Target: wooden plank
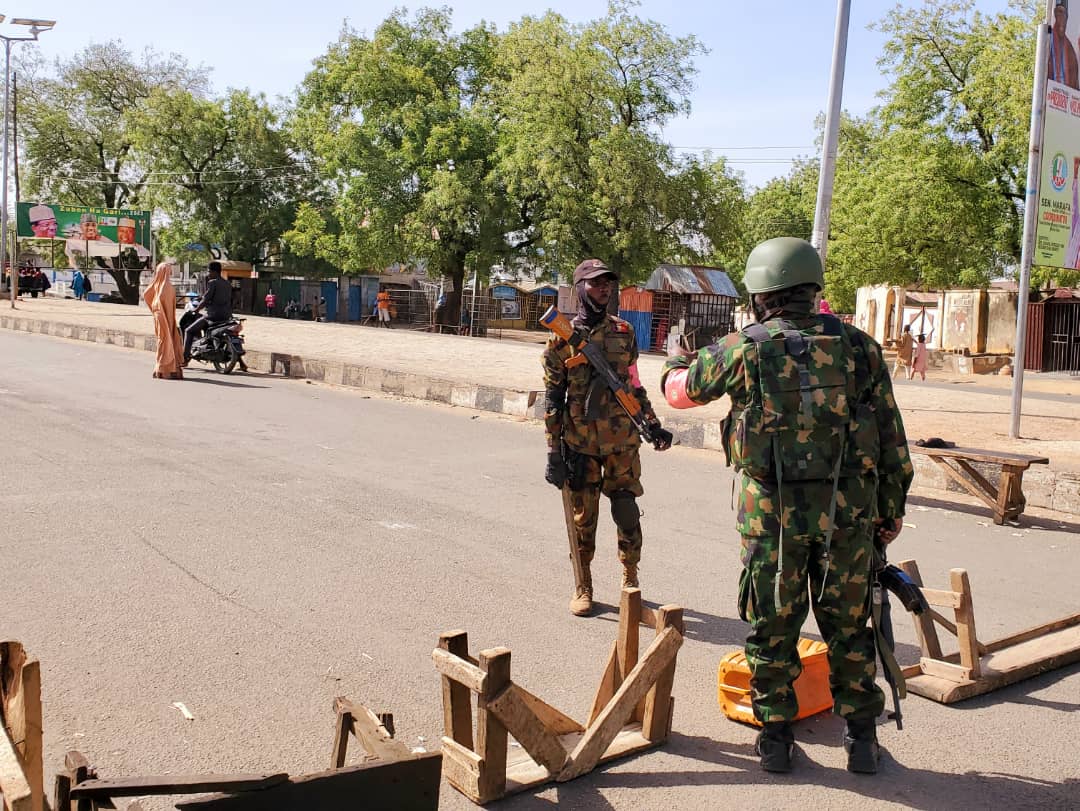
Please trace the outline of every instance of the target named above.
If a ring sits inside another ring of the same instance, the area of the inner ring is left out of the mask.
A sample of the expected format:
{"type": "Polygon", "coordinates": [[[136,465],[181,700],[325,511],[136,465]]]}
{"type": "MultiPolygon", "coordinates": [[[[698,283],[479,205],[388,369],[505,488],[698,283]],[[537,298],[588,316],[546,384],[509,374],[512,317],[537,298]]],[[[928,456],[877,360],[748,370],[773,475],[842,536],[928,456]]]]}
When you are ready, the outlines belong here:
{"type": "Polygon", "coordinates": [[[1027,467],[1033,464],[1049,464],[1049,457],[962,447],[950,448],[928,448],[909,443],[910,452],[936,457],[955,457],[977,462],[985,462],[1001,464],[1007,464],[1027,467]]]}
{"type": "MultiPolygon", "coordinates": [[[[671,691],[674,682],[676,659],[672,658],[671,662],[646,696],[642,721],[642,735],[650,741],[661,741],[667,737],[670,726],[671,691]]],[[[681,607],[673,605],[665,605],[660,608],[657,615],[657,635],[669,628],[674,628],[680,635],[684,634],[683,612],[681,607]]]]}
{"type": "MultiPolygon", "coordinates": [[[[470,750],[473,746],[471,693],[469,688],[443,675],[442,680],[442,699],[445,734],[470,750]]],[[[455,630],[440,635],[438,648],[467,661],[471,661],[468,654],[468,636],[464,630],[455,630]]]]}
{"type": "MultiPolygon", "coordinates": [[[[640,724],[630,724],[623,728],[617,735],[600,760],[601,765],[638,752],[658,747],[659,743],[647,740],[642,736],[640,724]]],[[[507,795],[518,793],[552,781],[552,777],[548,771],[530,759],[526,759],[507,768],[507,795]]],[[[580,739],[581,735],[567,735],[562,738],[564,747],[573,747],[580,739]]]]}
{"type": "Polygon", "coordinates": [[[107,798],[142,796],[155,796],[217,792],[236,792],[261,791],[286,782],[289,778],[287,773],[270,774],[202,775],[168,775],[113,779],[90,779],[79,783],[70,789],[71,799],[88,798],[96,800],[107,798]]]}
{"type": "Polygon", "coordinates": [[[596,720],[588,729],[571,754],[569,761],[557,778],[561,783],[594,769],[604,752],[633,713],[633,709],[652,687],[675,657],[683,641],[682,635],[673,628],[668,628],[655,638],[644,655],[596,720]]]}
{"type": "Polygon", "coordinates": [[[975,468],[967,460],[960,458],[955,458],[954,460],[960,470],[966,474],[981,488],[988,494],[992,494],[1001,490],[1000,486],[995,486],[988,480],[975,468]]]}
{"type": "Polygon", "coordinates": [[[641,610],[641,624],[649,628],[655,629],[657,621],[657,612],[646,606],[642,605],[641,610]]]}
{"type": "MultiPolygon", "coordinates": [[[[92,770],[86,757],[80,751],[72,750],[65,755],[65,765],[72,787],[76,786],[90,778],[96,778],[96,772],[92,770]]],[[[69,806],[70,811],[92,811],[93,800],[88,799],[71,800],[69,806]]]]}
{"type": "Polygon", "coordinates": [[[567,753],[557,737],[531,709],[516,689],[516,685],[512,684],[488,704],[489,709],[499,720],[506,729],[521,745],[535,761],[553,773],[558,773],[566,763],[567,753]]]}
{"type": "Polygon", "coordinates": [[[510,685],[511,652],[504,647],[481,651],[479,658],[480,669],[485,675],[485,689],[478,695],[476,730],[476,751],[483,762],[480,773],[479,784],[480,802],[487,802],[502,796],[505,790],[507,747],[507,730],[495,715],[488,708],[489,703],[510,685]]]}
{"type": "Polygon", "coordinates": [[[65,774],[59,773],[55,775],[54,786],[54,798],[52,807],[53,811],[69,811],[70,807],[70,796],[71,780],[69,776],[65,774]]]}
{"type": "Polygon", "coordinates": [[[14,641],[0,643],[0,693],[2,700],[0,707],[0,716],[10,733],[13,744],[21,762],[24,775],[30,787],[32,796],[31,811],[43,811],[45,803],[42,740],[42,718],[40,665],[37,660],[29,656],[21,644],[14,641]]]}
{"type": "Polygon", "coordinates": [[[934,461],[940,465],[946,474],[964,488],[967,492],[983,501],[991,510],[996,511],[996,488],[986,492],[952,466],[947,460],[934,457],[934,461]]]}
{"type": "Polygon", "coordinates": [[[297,777],[266,790],[188,800],[177,804],[177,808],[186,811],[296,811],[300,809],[317,809],[321,811],[354,811],[359,808],[370,809],[393,809],[397,811],[437,811],[442,769],[442,753],[426,753],[403,760],[387,762],[378,761],[297,777]]]}
{"type": "Polygon", "coordinates": [[[993,652],[982,659],[982,674],[980,678],[966,683],[958,684],[928,675],[916,676],[907,680],[909,691],[946,704],[957,702],[977,695],[981,695],[1058,668],[1080,662],[1080,625],[1074,624],[993,652]]]}
{"type": "Polygon", "coordinates": [[[1017,644],[1040,637],[1046,636],[1055,631],[1061,630],[1080,624],[1080,612],[1052,622],[1030,628],[992,642],[986,645],[983,653],[992,653],[1017,644]]]}
{"type": "Polygon", "coordinates": [[[475,802],[479,802],[479,777],[483,762],[477,754],[471,750],[464,747],[448,736],[443,736],[442,741],[442,752],[443,756],[442,767],[443,774],[452,786],[475,802]]]}
{"type": "MultiPolygon", "coordinates": [[[[936,623],[941,625],[947,630],[955,636],[958,632],[955,624],[947,619],[932,608],[927,610],[929,615],[936,623]]],[[[983,643],[978,643],[977,645],[980,656],[989,652],[989,649],[983,643]]]]}
{"type": "Polygon", "coordinates": [[[957,664],[925,658],[920,658],[920,672],[958,683],[972,680],[970,669],[957,664]]]}
{"type": "Polygon", "coordinates": [[[348,711],[338,710],[337,721],[335,725],[335,734],[331,758],[330,768],[340,768],[344,766],[346,759],[348,744],[348,739],[353,727],[353,717],[348,711]]]}
{"type": "Polygon", "coordinates": [[[956,609],[961,606],[961,595],[952,591],[934,589],[922,587],[921,590],[929,605],[956,609]]]}
{"type": "Polygon", "coordinates": [[[0,724],[0,792],[3,796],[4,807],[10,811],[31,811],[33,801],[31,788],[23,769],[15,747],[7,731],[0,724]]]}
{"type": "Polygon", "coordinates": [[[619,678],[617,641],[612,643],[612,647],[588,717],[587,726],[591,726],[604,708],[614,695],[619,678]]]}
{"type": "Polygon", "coordinates": [[[384,760],[393,760],[410,756],[410,749],[403,744],[394,740],[392,734],[384,725],[378,716],[365,706],[342,697],[335,699],[335,709],[349,713],[353,718],[352,730],[368,753],[384,760]]]}
{"type": "Polygon", "coordinates": [[[563,735],[578,732],[584,732],[585,727],[572,718],[533,694],[519,685],[515,684],[515,689],[530,708],[544,724],[548,728],[557,735],[563,735]]]}
{"type": "Polygon", "coordinates": [[[487,685],[486,677],[481,669],[454,655],[442,649],[435,649],[432,653],[432,658],[437,670],[443,675],[479,694],[485,692],[487,685]]]}
{"type": "Polygon", "coordinates": [[[956,610],[957,639],[959,645],[960,661],[963,666],[971,670],[971,678],[977,680],[980,675],[980,664],[970,583],[966,570],[957,568],[950,570],[951,588],[961,596],[961,605],[956,610]]]}
{"type": "MultiPolygon", "coordinates": [[[[941,659],[942,652],[936,629],[932,620],[927,614],[913,615],[922,653],[925,658],[941,659]]],[[[923,582],[917,564],[915,560],[907,560],[899,562],[899,566],[921,589],[923,582]]]]}
{"type": "Polygon", "coordinates": [[[619,625],[617,641],[618,657],[618,679],[616,687],[622,682],[637,663],[639,652],[639,628],[641,621],[641,590],[637,588],[623,588],[621,594],[619,616],[619,625]]]}

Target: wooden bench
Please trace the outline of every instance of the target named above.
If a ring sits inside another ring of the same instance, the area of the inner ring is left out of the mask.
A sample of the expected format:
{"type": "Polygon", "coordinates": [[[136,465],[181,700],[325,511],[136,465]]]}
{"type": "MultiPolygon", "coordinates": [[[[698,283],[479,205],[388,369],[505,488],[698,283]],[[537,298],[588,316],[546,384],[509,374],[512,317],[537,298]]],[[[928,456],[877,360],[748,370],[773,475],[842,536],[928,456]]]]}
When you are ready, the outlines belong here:
{"type": "Polygon", "coordinates": [[[999,525],[1018,519],[1027,504],[1022,491],[1023,473],[1033,464],[1050,464],[1047,457],[1011,453],[960,447],[944,448],[922,447],[909,442],[909,451],[928,456],[943,469],[945,473],[967,491],[987,504],[993,512],[994,523],[999,525]],[[980,463],[998,466],[1000,470],[999,483],[995,486],[971,464],[980,463]]]}

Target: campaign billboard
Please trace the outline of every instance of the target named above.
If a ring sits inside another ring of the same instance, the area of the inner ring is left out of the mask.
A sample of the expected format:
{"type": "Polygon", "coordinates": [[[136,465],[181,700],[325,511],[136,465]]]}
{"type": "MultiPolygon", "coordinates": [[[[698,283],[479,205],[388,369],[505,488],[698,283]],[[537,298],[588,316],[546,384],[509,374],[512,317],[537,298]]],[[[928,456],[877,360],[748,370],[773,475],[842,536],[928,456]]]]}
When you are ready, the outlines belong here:
{"type": "Polygon", "coordinates": [[[1047,50],[1047,78],[1035,250],[1032,259],[1033,265],[1071,269],[1080,267],[1080,57],[1080,0],[1073,0],[1074,10],[1070,16],[1070,0],[1053,0],[1051,30],[1047,50]]]}
{"type": "Polygon", "coordinates": [[[120,258],[120,267],[133,269],[150,267],[151,254],[150,211],[77,206],[48,203],[20,202],[17,208],[17,235],[21,238],[62,240],[69,267],[75,268],[84,267],[94,258],[120,258]]]}

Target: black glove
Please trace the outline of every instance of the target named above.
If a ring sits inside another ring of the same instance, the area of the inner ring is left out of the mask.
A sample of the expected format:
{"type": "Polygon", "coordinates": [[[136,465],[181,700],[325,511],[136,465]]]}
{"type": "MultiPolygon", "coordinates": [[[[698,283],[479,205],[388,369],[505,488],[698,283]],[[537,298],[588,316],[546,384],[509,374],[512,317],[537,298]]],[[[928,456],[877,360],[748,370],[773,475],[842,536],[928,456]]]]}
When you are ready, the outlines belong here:
{"type": "Polygon", "coordinates": [[[568,477],[568,469],[561,453],[557,451],[549,451],[547,461],[545,472],[545,480],[554,486],[558,489],[562,489],[566,482],[568,477]]]}
{"type": "Polygon", "coordinates": [[[657,421],[649,424],[649,426],[654,439],[654,446],[656,450],[661,451],[665,450],[671,447],[674,437],[672,432],[662,428],[660,423],[657,421]]]}

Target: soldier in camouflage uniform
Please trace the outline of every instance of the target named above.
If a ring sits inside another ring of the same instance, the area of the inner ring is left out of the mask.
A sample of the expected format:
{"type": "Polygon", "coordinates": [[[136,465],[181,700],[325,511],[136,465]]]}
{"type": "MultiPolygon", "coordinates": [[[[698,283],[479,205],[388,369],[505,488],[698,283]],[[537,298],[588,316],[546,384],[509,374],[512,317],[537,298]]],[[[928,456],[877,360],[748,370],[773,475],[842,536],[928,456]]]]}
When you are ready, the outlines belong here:
{"type": "MultiPolygon", "coordinates": [[[[568,485],[583,582],[577,583],[569,610],[579,617],[591,613],[593,592],[590,565],[593,558],[601,492],[609,498],[618,538],[618,556],[623,565],[622,586],[638,587],[638,564],[641,556],[642,534],[636,498],[643,495],[639,454],[640,439],[633,424],[602,379],[594,374],[584,355],[573,350],[566,342],[554,335],[549,339],[542,358],[547,405],[545,420],[548,454],[545,479],[560,489],[568,485]]],[[[591,342],[603,348],[606,359],[616,373],[633,387],[647,420],[660,440],[659,450],[670,447],[672,435],[661,428],[639,379],[637,368],[638,350],[632,325],[606,312],[617,283],[617,276],[598,259],[582,261],[573,275],[580,308],[573,320],[575,328],[588,330],[591,342]]]]}
{"type": "Polygon", "coordinates": [[[829,315],[819,315],[814,301],[825,283],[819,256],[810,243],[790,237],[764,241],[749,255],[744,281],[758,322],[692,355],[670,357],[661,380],[667,401],[676,407],[693,407],[730,395],[733,410],[723,424],[725,453],[738,470],[741,488],[737,517],[744,569],[739,584],[739,615],[752,625],[745,649],[750,671],[754,715],[764,725],[756,743],[764,770],[789,771],[794,740],[790,725],[798,710],[793,683],[802,671],[796,644],[811,606],[828,649],[834,711],[848,721],[844,741],[850,771],[876,773],[879,756],[874,720],[884,709],[884,695],[875,682],[875,641],[868,622],[874,535],[887,544],[899,533],[913,471],[900,412],[894,400],[889,371],[880,346],[869,336],[829,315]]]}

